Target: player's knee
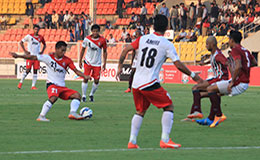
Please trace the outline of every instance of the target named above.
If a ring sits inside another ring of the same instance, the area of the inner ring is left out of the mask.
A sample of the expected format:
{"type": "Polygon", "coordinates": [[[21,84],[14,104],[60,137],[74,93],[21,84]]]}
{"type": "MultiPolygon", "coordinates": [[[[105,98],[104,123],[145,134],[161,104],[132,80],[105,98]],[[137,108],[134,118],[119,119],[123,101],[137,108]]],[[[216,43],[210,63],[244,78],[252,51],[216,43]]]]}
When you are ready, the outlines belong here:
{"type": "Polygon", "coordinates": [[[136,114],[142,117],[144,117],[145,113],[145,111],[136,111],[136,114]]]}
{"type": "Polygon", "coordinates": [[[174,108],[174,106],[172,104],[163,108],[164,111],[168,111],[173,112],[174,108]]]}
{"type": "Polygon", "coordinates": [[[99,80],[94,80],[94,82],[97,86],[99,84],[99,80]]]}
{"type": "Polygon", "coordinates": [[[86,79],[83,80],[84,83],[88,83],[88,80],[86,79]]]}
{"type": "Polygon", "coordinates": [[[81,97],[81,96],[79,92],[74,93],[71,97],[71,99],[79,99],[80,101],[81,97]]]}
{"type": "Polygon", "coordinates": [[[58,97],[54,96],[53,96],[49,98],[49,101],[53,104],[57,101],[58,97]]]}

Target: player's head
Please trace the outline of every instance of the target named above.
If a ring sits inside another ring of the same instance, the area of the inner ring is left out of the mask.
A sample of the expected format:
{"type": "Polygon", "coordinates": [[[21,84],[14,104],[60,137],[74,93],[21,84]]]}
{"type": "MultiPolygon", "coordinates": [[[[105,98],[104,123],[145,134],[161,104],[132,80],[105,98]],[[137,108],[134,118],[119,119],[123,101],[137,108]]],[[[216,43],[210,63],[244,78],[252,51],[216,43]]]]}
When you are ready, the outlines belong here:
{"type": "Polygon", "coordinates": [[[237,31],[230,30],[232,31],[230,31],[229,41],[229,45],[232,49],[236,44],[240,44],[242,39],[242,35],[241,32],[237,31]]]}
{"type": "Polygon", "coordinates": [[[156,15],[154,19],[154,29],[156,32],[160,32],[164,33],[167,29],[168,25],[168,20],[166,16],[162,15],[158,14],[160,15],[156,15]]]}
{"type": "Polygon", "coordinates": [[[92,37],[94,38],[98,38],[99,37],[100,27],[99,25],[95,24],[91,27],[92,37]]]}
{"type": "Polygon", "coordinates": [[[135,37],[137,38],[141,36],[142,36],[142,31],[139,29],[137,29],[135,33],[135,37]]]}
{"type": "Polygon", "coordinates": [[[206,41],[206,47],[208,51],[212,51],[215,47],[216,50],[217,46],[217,41],[215,37],[213,36],[209,36],[206,41]]]}
{"type": "Polygon", "coordinates": [[[34,25],[33,29],[34,33],[34,34],[38,35],[40,28],[40,26],[38,25],[34,25]]]}
{"type": "Polygon", "coordinates": [[[58,41],[55,46],[55,53],[57,57],[58,58],[62,58],[66,52],[67,46],[67,44],[63,41],[58,41]]]}

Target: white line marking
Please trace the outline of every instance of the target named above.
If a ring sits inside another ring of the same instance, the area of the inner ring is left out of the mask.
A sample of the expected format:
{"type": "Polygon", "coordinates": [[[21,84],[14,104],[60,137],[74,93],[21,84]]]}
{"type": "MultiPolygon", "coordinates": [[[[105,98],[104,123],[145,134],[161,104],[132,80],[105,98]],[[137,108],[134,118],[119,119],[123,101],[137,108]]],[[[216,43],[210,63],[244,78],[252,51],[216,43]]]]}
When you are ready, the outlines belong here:
{"type": "MultiPolygon", "coordinates": [[[[0,152],[0,155],[9,154],[34,154],[51,153],[72,153],[89,152],[117,152],[122,151],[120,152],[131,151],[152,151],[169,150],[173,150],[171,149],[151,148],[141,148],[139,149],[96,149],[78,150],[62,150],[44,151],[26,151],[8,152],[0,152]]],[[[243,146],[239,147],[183,147],[178,150],[236,150],[253,149],[260,149],[260,146],[246,146],[242,147],[243,146]]]]}

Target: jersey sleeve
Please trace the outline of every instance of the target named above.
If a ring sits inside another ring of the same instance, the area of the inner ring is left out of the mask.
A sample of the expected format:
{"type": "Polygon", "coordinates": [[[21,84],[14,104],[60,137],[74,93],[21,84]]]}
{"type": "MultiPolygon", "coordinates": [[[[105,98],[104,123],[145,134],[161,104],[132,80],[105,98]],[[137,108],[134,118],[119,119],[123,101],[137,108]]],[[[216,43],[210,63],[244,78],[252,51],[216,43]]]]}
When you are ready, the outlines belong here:
{"type": "Polygon", "coordinates": [[[139,42],[141,37],[137,38],[134,42],[131,43],[132,46],[135,50],[139,48],[139,42]]]}
{"type": "Polygon", "coordinates": [[[28,42],[30,38],[30,37],[31,36],[27,35],[20,41],[24,42],[28,42]]]}
{"type": "Polygon", "coordinates": [[[42,61],[40,62],[48,63],[49,59],[49,55],[44,55],[38,54],[37,56],[37,60],[42,61]]]}
{"type": "Polygon", "coordinates": [[[87,46],[87,40],[88,42],[87,38],[84,38],[82,45],[83,48],[86,48],[87,46]]]}
{"type": "Polygon", "coordinates": [[[216,58],[216,61],[220,63],[224,66],[226,65],[228,60],[227,59],[223,54],[219,54],[216,58]]]}
{"type": "Polygon", "coordinates": [[[231,52],[232,53],[230,53],[234,60],[238,60],[237,59],[241,60],[241,57],[240,52],[237,48],[233,48],[231,52]]]}
{"type": "Polygon", "coordinates": [[[71,70],[74,70],[76,68],[72,60],[70,58],[69,60],[69,64],[68,65],[71,70]]]}
{"type": "Polygon", "coordinates": [[[179,60],[179,57],[173,44],[171,43],[170,42],[166,49],[166,57],[170,58],[174,63],[176,61],[179,60]]]}

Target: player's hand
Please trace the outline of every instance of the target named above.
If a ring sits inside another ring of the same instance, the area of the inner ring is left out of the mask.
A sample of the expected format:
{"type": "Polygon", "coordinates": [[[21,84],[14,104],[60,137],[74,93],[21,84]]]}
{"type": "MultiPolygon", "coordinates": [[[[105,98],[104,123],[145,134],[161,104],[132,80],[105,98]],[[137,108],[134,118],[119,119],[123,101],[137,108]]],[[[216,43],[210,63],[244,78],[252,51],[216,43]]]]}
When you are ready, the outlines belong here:
{"type": "Polygon", "coordinates": [[[231,81],[228,86],[228,88],[227,88],[229,93],[233,92],[232,91],[232,88],[234,84],[232,81],[231,81]]]}
{"type": "Polygon", "coordinates": [[[9,52],[10,55],[14,58],[18,58],[18,55],[14,52],[9,52]]]}
{"type": "Polygon", "coordinates": [[[118,66],[118,70],[116,76],[116,80],[119,81],[120,81],[120,76],[122,71],[122,67],[118,66]]]}
{"type": "Polygon", "coordinates": [[[198,83],[202,83],[203,81],[203,80],[199,75],[199,73],[195,73],[195,77],[192,79],[198,83]]]}
{"type": "Polygon", "coordinates": [[[105,71],[106,69],[106,64],[103,64],[102,69],[102,71],[105,71]]]}
{"type": "Polygon", "coordinates": [[[23,52],[26,54],[24,55],[30,55],[30,52],[28,51],[23,52]]]}
{"type": "Polygon", "coordinates": [[[42,51],[38,54],[42,55],[44,53],[42,51]]]}
{"type": "Polygon", "coordinates": [[[203,60],[202,62],[201,60],[198,64],[201,66],[205,65],[204,64],[203,60]]]}
{"type": "Polygon", "coordinates": [[[83,79],[84,77],[84,80],[89,80],[93,79],[89,76],[84,75],[83,79]]]}
{"type": "Polygon", "coordinates": [[[82,61],[80,59],[79,64],[79,68],[82,69],[82,61]]]}

